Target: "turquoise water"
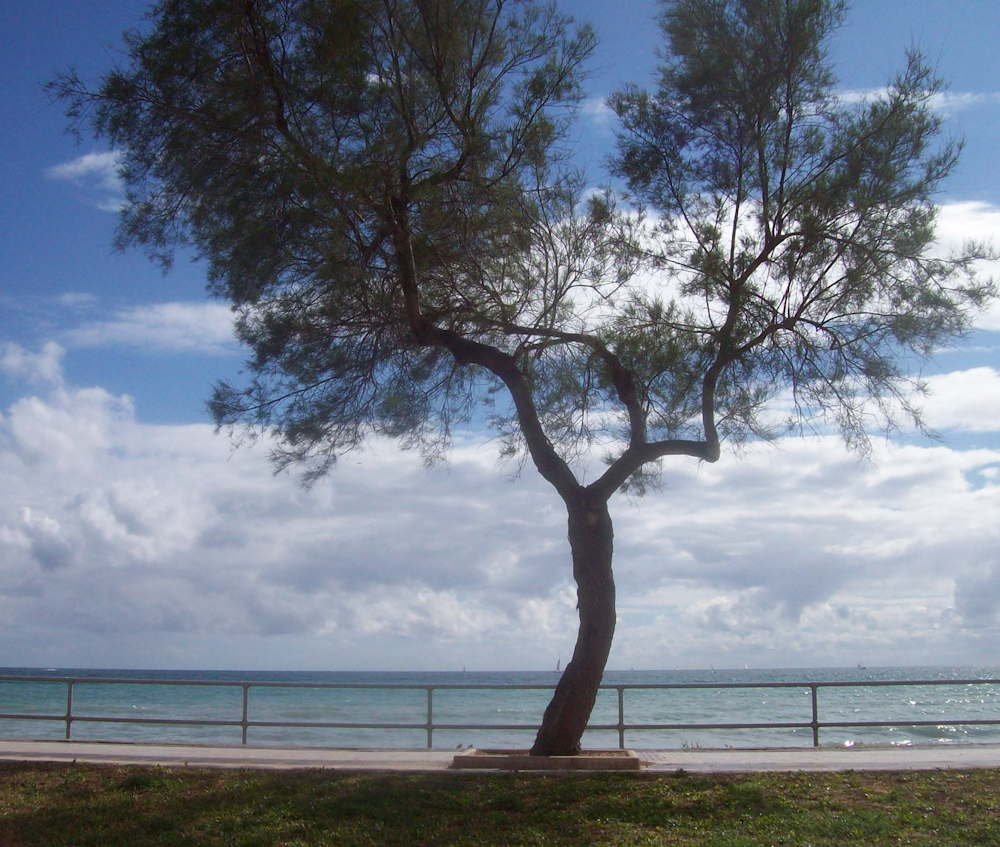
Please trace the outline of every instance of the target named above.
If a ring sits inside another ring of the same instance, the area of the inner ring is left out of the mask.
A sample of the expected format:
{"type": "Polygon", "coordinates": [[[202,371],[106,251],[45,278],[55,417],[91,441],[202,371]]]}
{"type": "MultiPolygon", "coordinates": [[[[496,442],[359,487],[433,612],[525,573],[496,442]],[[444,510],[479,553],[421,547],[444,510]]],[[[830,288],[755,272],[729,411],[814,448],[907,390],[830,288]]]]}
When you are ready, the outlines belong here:
{"type": "MultiPolygon", "coordinates": [[[[259,745],[426,748],[429,695],[425,687],[382,688],[373,686],[432,686],[433,747],[529,746],[558,676],[551,672],[383,673],[0,669],[0,738],[64,739],[68,686],[62,678],[72,678],[72,739],[240,744],[242,740],[243,682],[252,683],[247,694],[247,743],[259,745]],[[132,724],[133,719],[209,721],[210,725],[132,724]],[[352,726],[261,726],[266,723],[348,724],[352,726]],[[193,683],[198,685],[135,684],[138,679],[193,683]],[[546,688],[468,689],[473,686],[542,686],[546,688]],[[487,728],[499,724],[529,727],[512,731],[487,728]],[[393,729],[369,727],[364,724],[395,724],[393,729]],[[49,720],[17,718],[28,715],[45,715],[49,720]],[[351,686],[338,688],[313,687],[332,683],[351,686]]],[[[927,722],[925,726],[822,728],[821,745],[892,744],[896,745],[1000,742],[1000,726],[947,725],[953,721],[1000,720],[1000,684],[875,685],[871,683],[904,680],[937,681],[999,679],[1000,668],[911,668],[606,672],[604,685],[680,684],[685,685],[750,684],[762,687],[657,689],[627,688],[622,696],[625,725],[769,723],[808,723],[812,717],[812,694],[809,688],[765,687],[781,683],[821,682],[856,683],[847,687],[819,688],[817,698],[819,721],[841,723],[872,721],[927,722]]],[[[709,729],[690,725],[680,729],[627,729],[625,746],[640,748],[811,746],[812,728],[709,729]]],[[[618,724],[618,690],[605,688],[599,695],[590,726],[618,724]]],[[[590,729],[584,737],[584,747],[617,747],[618,731],[590,729]]]]}

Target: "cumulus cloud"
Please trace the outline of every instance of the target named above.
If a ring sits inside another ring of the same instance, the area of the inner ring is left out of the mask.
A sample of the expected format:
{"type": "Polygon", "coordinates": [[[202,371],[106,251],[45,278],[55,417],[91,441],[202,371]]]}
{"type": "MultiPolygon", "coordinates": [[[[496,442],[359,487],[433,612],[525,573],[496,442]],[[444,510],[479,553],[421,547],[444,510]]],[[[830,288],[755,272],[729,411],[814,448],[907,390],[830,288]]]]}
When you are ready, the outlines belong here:
{"type": "MultiPolygon", "coordinates": [[[[563,509],[556,495],[531,472],[511,484],[496,470],[494,452],[473,442],[459,446],[448,469],[426,472],[418,458],[384,443],[344,459],[329,479],[306,492],[292,475],[272,475],[262,450],[236,451],[207,425],[153,426],[140,423],[128,398],[64,385],[20,398],[0,417],[0,617],[18,636],[9,648],[48,664],[92,663],[95,652],[116,664],[132,663],[231,666],[236,660],[318,667],[378,667],[549,667],[572,650],[577,620],[563,509]]],[[[647,667],[735,662],[815,664],[890,649],[940,662],[960,640],[996,631],[997,592],[989,593],[997,566],[1000,450],[961,451],[939,446],[880,448],[874,465],[859,464],[835,439],[811,438],[751,450],[741,462],[728,455],[712,466],[680,461],[668,467],[667,490],[637,503],[614,502],[620,623],[612,665],[647,667]]]]}
{"type": "Polygon", "coordinates": [[[127,432],[123,424],[133,418],[134,412],[131,400],[127,396],[115,397],[100,388],[74,389],[68,390],[59,385],[48,397],[26,396],[16,401],[0,421],[0,443],[7,458],[16,459],[21,470],[29,476],[42,472],[58,475],[69,473],[86,476],[94,473],[104,459],[104,454],[116,449],[127,432]]]}
{"type": "Polygon", "coordinates": [[[70,161],[53,166],[45,172],[46,177],[53,180],[68,182],[86,191],[87,194],[94,198],[93,202],[104,211],[118,211],[124,203],[124,190],[119,173],[120,165],[120,155],[116,150],[98,153],[89,153],[70,161]]]}
{"type": "Polygon", "coordinates": [[[61,346],[53,342],[46,343],[39,352],[33,353],[12,341],[0,346],[0,373],[35,385],[42,384],[59,384],[62,380],[62,359],[65,352],[61,346]]]}
{"type": "Polygon", "coordinates": [[[26,542],[25,546],[43,570],[53,570],[69,566],[72,558],[72,548],[64,537],[58,522],[49,517],[33,515],[30,508],[24,507],[18,512],[21,519],[20,534],[26,542]]]}
{"type": "Polygon", "coordinates": [[[563,600],[569,573],[563,519],[552,503],[538,504],[536,487],[505,485],[488,458],[472,447],[460,451],[448,472],[426,472],[418,456],[399,453],[388,444],[345,461],[328,483],[305,493],[292,475],[272,476],[264,451],[236,451],[208,426],[148,426],[137,422],[130,400],[97,389],[64,388],[19,399],[0,420],[0,617],[58,652],[68,624],[77,634],[73,643],[131,635],[130,646],[182,632],[204,639],[306,637],[351,644],[374,639],[468,645],[499,634],[561,631],[574,612],[563,600]],[[486,511],[495,503],[476,494],[488,481],[505,506],[499,517],[486,511]]]}
{"type": "Polygon", "coordinates": [[[998,561],[1000,490],[984,472],[1000,466],[1000,450],[959,451],[939,446],[879,447],[874,464],[860,464],[833,439],[787,440],[779,450],[752,450],[744,460],[671,474],[671,489],[657,509],[629,512],[618,519],[618,571],[626,588],[620,598],[621,616],[637,625],[624,631],[619,648],[635,666],[662,666],[655,656],[705,652],[743,664],[744,659],[801,665],[850,662],[851,653],[874,657],[876,645],[883,663],[893,663],[892,649],[924,662],[945,644],[964,644],[965,626],[957,588],[968,574],[979,574],[983,562],[998,561]],[[630,586],[645,579],[646,592],[640,596],[630,586]]]}
{"type": "Polygon", "coordinates": [[[213,302],[174,302],[140,306],[116,312],[110,319],[90,322],[65,334],[67,344],[83,347],[100,347],[123,346],[162,351],[210,354],[231,353],[236,346],[233,330],[233,314],[227,306],[213,302]]]}
{"type": "Polygon", "coordinates": [[[968,240],[992,242],[1000,232],[1000,209],[992,204],[979,201],[950,202],[939,206],[937,228],[939,237],[947,244],[960,245],[968,240]]]}
{"type": "Polygon", "coordinates": [[[970,432],[1000,432],[1000,372],[990,367],[980,367],[962,371],[958,371],[931,377],[927,380],[930,393],[924,403],[930,425],[936,429],[970,432]]]}
{"type": "Polygon", "coordinates": [[[581,105],[581,113],[590,122],[597,125],[603,129],[610,129],[614,121],[616,120],[614,112],[608,104],[606,96],[590,96],[583,101],[581,105]]]}
{"type": "MultiPolygon", "coordinates": [[[[1000,250],[1000,208],[984,202],[962,202],[945,204],[939,208],[938,225],[939,242],[946,249],[959,249],[967,241],[971,240],[990,245],[993,249],[1000,250]]],[[[982,330],[1000,332],[1000,302],[994,301],[975,321],[975,325],[982,330]]],[[[977,271],[984,277],[1000,280],[1000,261],[980,262],[977,271]]]]}
{"type": "Polygon", "coordinates": [[[991,562],[984,562],[982,566],[961,574],[956,581],[955,600],[956,610],[971,627],[988,629],[995,631],[997,625],[1000,621],[1000,562],[995,560],[991,562]]]}

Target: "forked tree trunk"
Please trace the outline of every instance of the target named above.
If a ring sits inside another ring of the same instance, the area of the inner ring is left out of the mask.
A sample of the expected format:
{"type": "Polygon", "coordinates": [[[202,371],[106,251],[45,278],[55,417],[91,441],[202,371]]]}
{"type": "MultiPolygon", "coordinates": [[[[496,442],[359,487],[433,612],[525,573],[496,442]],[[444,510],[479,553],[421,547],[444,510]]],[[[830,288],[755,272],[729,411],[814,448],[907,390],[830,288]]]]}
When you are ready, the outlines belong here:
{"type": "Polygon", "coordinates": [[[612,570],[613,528],[606,501],[594,503],[581,497],[579,501],[567,504],[569,513],[569,532],[574,574],[578,589],[579,633],[572,658],[562,674],[553,697],[545,712],[540,730],[531,751],[531,755],[574,755],[579,754],[581,738],[590,717],[610,651],[616,622],[615,589],[612,570]]]}

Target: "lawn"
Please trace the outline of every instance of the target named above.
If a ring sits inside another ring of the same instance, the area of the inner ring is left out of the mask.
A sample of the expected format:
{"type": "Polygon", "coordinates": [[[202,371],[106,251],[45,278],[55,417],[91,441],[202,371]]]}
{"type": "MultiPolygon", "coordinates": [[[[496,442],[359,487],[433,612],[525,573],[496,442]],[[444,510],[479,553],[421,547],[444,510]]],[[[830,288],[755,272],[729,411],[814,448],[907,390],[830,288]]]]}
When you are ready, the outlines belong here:
{"type": "Polygon", "coordinates": [[[1000,770],[817,774],[809,773],[706,776],[687,774],[500,775],[442,774],[362,774],[316,770],[275,771],[24,764],[0,764],[0,847],[23,845],[103,845],[248,845],[380,845],[715,845],[733,847],[748,845],[1000,845],[1000,770]]]}

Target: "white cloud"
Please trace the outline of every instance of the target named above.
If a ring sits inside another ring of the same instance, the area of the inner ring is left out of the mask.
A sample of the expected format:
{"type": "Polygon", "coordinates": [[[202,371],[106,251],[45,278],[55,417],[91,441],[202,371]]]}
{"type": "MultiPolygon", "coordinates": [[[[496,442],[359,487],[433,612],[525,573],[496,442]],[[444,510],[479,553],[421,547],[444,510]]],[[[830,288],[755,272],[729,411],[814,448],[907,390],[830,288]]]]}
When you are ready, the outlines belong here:
{"type": "MultiPolygon", "coordinates": [[[[944,203],[938,207],[937,232],[937,253],[942,256],[961,251],[966,243],[970,241],[981,243],[1000,251],[1000,208],[992,204],[978,201],[944,203]]],[[[1000,302],[993,301],[984,312],[976,317],[974,323],[977,328],[989,331],[1000,331],[1000,302]]],[[[985,261],[978,263],[976,271],[983,278],[1000,279],[1000,261],[985,261]]]]}
{"type": "Polygon", "coordinates": [[[16,462],[16,467],[29,476],[44,473],[86,480],[99,471],[106,454],[115,450],[126,433],[123,424],[133,418],[132,402],[126,397],[114,397],[100,388],[75,389],[69,390],[59,385],[48,398],[26,396],[16,401],[0,421],[0,445],[6,458],[16,462]]]}
{"type": "MultiPolygon", "coordinates": [[[[60,389],[47,396],[21,397],[0,420],[0,619],[33,635],[37,649],[61,653],[95,638],[107,647],[129,633],[127,652],[180,631],[214,644],[229,638],[315,638],[316,646],[345,644],[347,661],[360,643],[383,637],[399,643],[438,643],[464,649],[482,639],[511,640],[513,631],[547,632],[573,615],[561,600],[568,578],[563,522],[553,503],[537,503],[537,488],[505,485],[487,458],[474,449],[460,452],[448,473],[426,473],[418,456],[399,453],[389,446],[347,460],[327,484],[306,494],[290,475],[273,476],[262,451],[230,451],[229,443],[206,426],[145,426],[136,421],[129,400],[99,390],[60,389]],[[488,480],[507,507],[501,517],[483,515],[490,502],[476,494],[488,480]],[[539,618],[524,622],[526,607],[539,618]],[[66,626],[76,634],[66,642],[66,626]]],[[[381,660],[392,667],[395,648],[381,660]]]]}
{"type": "Polygon", "coordinates": [[[98,153],[89,153],[70,161],[49,168],[45,173],[47,178],[70,183],[93,195],[99,208],[106,211],[118,211],[124,203],[124,188],[119,174],[120,164],[120,155],[116,150],[98,153]]]}
{"type": "Polygon", "coordinates": [[[67,292],[60,295],[56,298],[56,303],[61,307],[71,309],[85,308],[97,305],[97,298],[93,293],[83,292],[67,292]]]}
{"type": "Polygon", "coordinates": [[[12,377],[26,381],[31,384],[59,384],[62,379],[62,358],[64,354],[64,349],[54,342],[47,342],[39,353],[32,353],[15,343],[9,342],[0,346],[0,372],[12,377]]]}
{"type": "Polygon", "coordinates": [[[991,367],[980,367],[969,370],[954,372],[932,377],[927,380],[930,392],[924,403],[930,425],[936,429],[972,432],[1000,432],[1000,373],[991,367]]]}
{"type": "MultiPolygon", "coordinates": [[[[261,450],[237,451],[207,426],[149,426],[137,422],[129,399],[58,385],[48,395],[22,396],[0,419],[0,619],[19,636],[7,660],[50,664],[275,665],[294,667],[548,667],[571,652],[577,623],[563,509],[556,495],[529,470],[515,483],[505,483],[488,448],[460,444],[447,471],[426,472],[418,458],[386,444],[344,460],[327,481],[303,492],[292,475],[272,475],[261,450]]],[[[879,448],[876,465],[861,465],[833,439],[813,438],[750,451],[742,462],[727,455],[715,466],[682,461],[667,465],[667,490],[636,504],[614,501],[620,621],[612,665],[650,667],[751,661],[755,664],[849,662],[894,650],[917,661],[947,661],[951,650],[999,627],[1000,591],[990,591],[1000,545],[1000,452],[932,447],[879,448]]]]}
{"type": "Polygon", "coordinates": [[[990,243],[994,241],[1000,233],[1000,208],[992,204],[978,201],[943,203],[938,210],[937,230],[940,240],[947,244],[959,246],[968,240],[978,241],[990,243]]]}
{"type": "Polygon", "coordinates": [[[950,656],[989,661],[988,655],[963,654],[980,622],[1000,608],[1000,589],[983,601],[974,622],[964,614],[958,587],[998,560],[1000,489],[979,472],[1000,466],[1000,451],[959,451],[941,447],[880,448],[875,465],[863,466],[845,454],[833,438],[786,442],[780,451],[754,450],[738,465],[725,457],[718,465],[672,474],[672,490],[658,511],[639,510],[618,521],[619,582],[629,586],[620,597],[621,616],[637,625],[623,631],[618,648],[635,667],[663,667],[661,656],[715,655],[717,662],[791,665],[852,664],[864,655],[875,663],[954,661],[950,656]],[[647,589],[639,596],[632,586],[645,575],[647,589]]]}
{"type": "Polygon", "coordinates": [[[233,314],[227,306],[213,302],[174,302],[135,307],[117,312],[110,319],[88,323],[67,333],[65,339],[71,345],[85,347],[125,346],[163,351],[219,354],[232,352],[236,346],[233,330],[233,314]]]}
{"type": "Polygon", "coordinates": [[[931,98],[931,105],[936,111],[949,116],[958,112],[980,107],[987,107],[1000,105],[1000,92],[980,92],[982,93],[944,91],[936,94],[931,98]]]}
{"type": "Polygon", "coordinates": [[[612,123],[616,120],[614,112],[608,104],[606,96],[592,96],[585,99],[582,103],[580,109],[583,116],[601,127],[610,129],[612,123]]]}
{"type": "Polygon", "coordinates": [[[21,518],[20,535],[26,542],[23,546],[27,548],[43,570],[51,570],[68,566],[72,560],[73,552],[72,548],[63,536],[60,525],[53,518],[33,516],[29,507],[23,507],[19,512],[21,518]]]}
{"type": "MultiPolygon", "coordinates": [[[[929,102],[932,109],[945,116],[951,116],[959,112],[980,107],[988,107],[1000,105],[1000,92],[961,92],[943,91],[931,95],[929,102]]],[[[837,98],[841,101],[848,104],[861,103],[886,97],[888,88],[882,87],[869,89],[851,89],[837,92],[837,98]]]]}

